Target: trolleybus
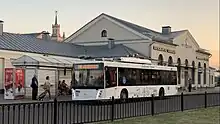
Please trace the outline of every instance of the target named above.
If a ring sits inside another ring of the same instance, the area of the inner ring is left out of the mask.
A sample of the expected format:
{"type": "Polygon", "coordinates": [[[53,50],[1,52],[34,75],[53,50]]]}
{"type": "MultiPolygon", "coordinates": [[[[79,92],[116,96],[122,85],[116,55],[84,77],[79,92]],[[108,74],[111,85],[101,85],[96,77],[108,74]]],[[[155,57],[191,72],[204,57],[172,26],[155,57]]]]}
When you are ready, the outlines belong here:
{"type": "Polygon", "coordinates": [[[162,97],[166,95],[173,95],[177,94],[178,90],[177,81],[177,68],[168,66],[161,66],[152,64],[150,60],[143,59],[130,57],[120,57],[119,59],[110,61],[103,60],[103,61],[79,62],[74,64],[73,69],[74,69],[72,79],[73,84],[72,89],[72,99],[75,100],[103,99],[108,99],[112,97],[120,99],[139,97],[151,97],[151,95],[158,96],[162,97]]]}

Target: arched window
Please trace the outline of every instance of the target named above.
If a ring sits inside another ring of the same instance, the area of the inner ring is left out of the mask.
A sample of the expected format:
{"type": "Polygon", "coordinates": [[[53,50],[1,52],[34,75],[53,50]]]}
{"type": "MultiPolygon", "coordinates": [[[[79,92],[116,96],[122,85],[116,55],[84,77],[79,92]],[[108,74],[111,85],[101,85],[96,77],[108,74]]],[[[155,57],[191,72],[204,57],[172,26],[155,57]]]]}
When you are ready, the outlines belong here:
{"type": "Polygon", "coordinates": [[[163,57],[161,53],[158,58],[158,65],[163,65],[163,57]]]}
{"type": "Polygon", "coordinates": [[[195,65],[195,62],[193,60],[192,62],[192,66],[194,69],[195,65]]]}
{"type": "Polygon", "coordinates": [[[206,84],[206,64],[204,62],[204,72],[203,77],[204,75],[203,80],[204,78],[204,84],[206,84]]]}
{"type": "Polygon", "coordinates": [[[188,67],[188,61],[189,60],[185,59],[185,66],[188,67]]]}
{"type": "Polygon", "coordinates": [[[106,30],[102,30],[101,35],[101,37],[107,37],[107,31],[106,30]]]}
{"type": "Polygon", "coordinates": [[[195,63],[196,62],[192,61],[192,84],[195,84],[195,63]]]}
{"type": "Polygon", "coordinates": [[[181,59],[179,58],[178,57],[177,62],[178,66],[181,66],[181,59]]]}
{"type": "Polygon", "coordinates": [[[169,56],[168,62],[168,66],[172,66],[173,62],[173,60],[171,56],[169,56]]]}

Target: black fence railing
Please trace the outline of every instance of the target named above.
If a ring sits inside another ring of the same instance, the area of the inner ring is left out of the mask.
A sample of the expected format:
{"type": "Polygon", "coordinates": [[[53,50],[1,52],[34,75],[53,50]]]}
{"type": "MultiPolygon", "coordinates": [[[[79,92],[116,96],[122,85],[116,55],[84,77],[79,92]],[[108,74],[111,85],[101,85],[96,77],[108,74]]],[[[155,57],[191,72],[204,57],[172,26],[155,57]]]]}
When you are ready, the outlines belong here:
{"type": "Polygon", "coordinates": [[[154,96],[145,98],[135,98],[127,99],[123,101],[118,99],[114,99],[114,97],[110,100],[99,100],[77,101],[59,101],[55,100],[50,102],[38,102],[28,103],[6,104],[0,104],[0,124],[67,124],[88,123],[102,121],[114,120],[139,116],[153,115],[163,113],[173,112],[178,111],[182,111],[190,109],[204,108],[214,106],[220,106],[220,93],[206,93],[202,94],[192,94],[182,95],[184,94],[172,96],[167,96],[162,99],[155,98],[154,96]]]}

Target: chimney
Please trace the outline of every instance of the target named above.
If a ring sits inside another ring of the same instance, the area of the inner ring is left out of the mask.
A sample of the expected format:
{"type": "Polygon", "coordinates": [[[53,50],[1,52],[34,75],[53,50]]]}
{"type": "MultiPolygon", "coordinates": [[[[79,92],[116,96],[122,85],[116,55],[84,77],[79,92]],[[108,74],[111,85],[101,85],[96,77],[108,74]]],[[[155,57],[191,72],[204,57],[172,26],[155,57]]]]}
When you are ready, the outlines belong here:
{"type": "Polygon", "coordinates": [[[0,35],[3,35],[3,25],[4,21],[0,20],[0,35]]]}
{"type": "Polygon", "coordinates": [[[46,31],[43,31],[42,34],[42,39],[45,40],[50,40],[50,36],[49,35],[50,33],[46,31]]]}
{"type": "Polygon", "coordinates": [[[162,34],[167,35],[171,33],[171,27],[169,26],[163,26],[162,29],[162,34]]]}
{"type": "Polygon", "coordinates": [[[111,49],[114,47],[114,39],[110,38],[108,38],[108,48],[111,49]]]}

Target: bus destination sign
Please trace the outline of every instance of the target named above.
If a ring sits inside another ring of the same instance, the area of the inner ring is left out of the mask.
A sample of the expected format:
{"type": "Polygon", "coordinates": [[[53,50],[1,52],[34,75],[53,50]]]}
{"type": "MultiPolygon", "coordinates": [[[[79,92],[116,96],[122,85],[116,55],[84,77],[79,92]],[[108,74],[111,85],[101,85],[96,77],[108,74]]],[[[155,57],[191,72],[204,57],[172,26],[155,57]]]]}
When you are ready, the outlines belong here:
{"type": "Polygon", "coordinates": [[[99,69],[100,67],[100,65],[98,64],[83,64],[81,65],[75,65],[75,69],[99,69]]]}

